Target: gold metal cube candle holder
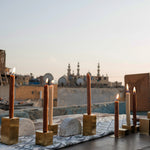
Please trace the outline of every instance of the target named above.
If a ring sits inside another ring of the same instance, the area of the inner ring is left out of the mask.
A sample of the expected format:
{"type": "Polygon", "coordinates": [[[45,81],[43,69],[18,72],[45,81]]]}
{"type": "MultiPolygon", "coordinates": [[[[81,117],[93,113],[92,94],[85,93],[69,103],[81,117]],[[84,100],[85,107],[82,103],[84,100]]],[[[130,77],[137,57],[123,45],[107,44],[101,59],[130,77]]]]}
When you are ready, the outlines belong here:
{"type": "Polygon", "coordinates": [[[57,135],[58,131],[58,124],[51,124],[53,125],[48,125],[48,129],[49,131],[53,131],[53,135],[57,135]]]}
{"type": "Polygon", "coordinates": [[[86,136],[95,135],[96,133],[96,115],[93,114],[89,115],[85,114],[84,116],[83,114],[83,135],[86,136]]]}
{"type": "Polygon", "coordinates": [[[129,134],[129,130],[124,128],[120,128],[119,131],[119,137],[123,137],[129,134]]]}
{"type": "Polygon", "coordinates": [[[132,125],[129,126],[125,124],[124,125],[123,123],[122,128],[125,129],[129,130],[129,132],[134,132],[135,130],[134,126],[132,125]]]}
{"type": "Polygon", "coordinates": [[[139,132],[140,125],[136,125],[134,128],[134,132],[139,132]]]}
{"type": "Polygon", "coordinates": [[[54,132],[50,131],[44,133],[43,131],[37,131],[36,134],[36,145],[40,145],[45,146],[52,145],[53,143],[53,133],[54,132]]]}
{"type": "Polygon", "coordinates": [[[146,118],[144,119],[140,119],[140,133],[143,134],[150,135],[150,119],[146,118]]]}
{"type": "Polygon", "coordinates": [[[19,118],[17,117],[11,118],[7,117],[3,117],[2,119],[1,130],[1,142],[5,144],[10,145],[18,143],[19,129],[19,118]]]}

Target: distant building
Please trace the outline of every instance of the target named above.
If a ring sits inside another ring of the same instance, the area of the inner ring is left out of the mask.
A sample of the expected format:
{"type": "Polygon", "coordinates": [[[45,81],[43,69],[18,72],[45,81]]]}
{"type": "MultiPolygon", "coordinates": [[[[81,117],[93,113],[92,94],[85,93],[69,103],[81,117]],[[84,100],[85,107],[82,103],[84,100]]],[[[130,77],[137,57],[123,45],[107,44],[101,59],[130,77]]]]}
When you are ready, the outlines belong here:
{"type": "MultiPolygon", "coordinates": [[[[37,77],[39,78],[34,78],[33,74],[31,72],[30,75],[27,75],[15,74],[15,84],[16,86],[29,85],[44,85],[45,83],[46,78],[47,78],[50,80],[48,81],[50,85],[51,83],[51,82],[54,78],[52,74],[51,73],[47,73],[43,76],[37,77]]],[[[7,68],[6,65],[6,54],[5,50],[0,50],[0,86],[7,85],[9,84],[9,78],[10,72],[10,68],[7,68]]]]}
{"type": "MultiPolygon", "coordinates": [[[[80,65],[78,61],[77,68],[77,72],[76,76],[73,71],[73,73],[71,73],[71,68],[70,64],[68,64],[67,75],[68,76],[64,75],[63,76],[59,78],[58,83],[59,87],[86,87],[86,75],[81,75],[80,72],[80,65]]],[[[109,82],[109,78],[107,74],[106,76],[100,74],[100,65],[98,62],[97,70],[97,74],[96,76],[92,75],[89,71],[89,73],[91,76],[91,87],[96,87],[94,88],[103,87],[122,87],[122,83],[120,82],[109,82]]]]}
{"type": "Polygon", "coordinates": [[[15,83],[17,86],[22,85],[29,85],[29,83],[31,76],[29,75],[20,75],[16,74],[15,77],[15,83]]]}

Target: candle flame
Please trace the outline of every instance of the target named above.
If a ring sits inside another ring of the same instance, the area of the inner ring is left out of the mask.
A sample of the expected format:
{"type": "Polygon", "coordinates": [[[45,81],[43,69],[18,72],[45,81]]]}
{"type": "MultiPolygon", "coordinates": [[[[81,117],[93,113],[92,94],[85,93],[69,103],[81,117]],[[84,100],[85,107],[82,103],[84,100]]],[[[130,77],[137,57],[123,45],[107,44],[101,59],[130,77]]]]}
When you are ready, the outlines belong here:
{"type": "Polygon", "coordinates": [[[126,91],[129,91],[129,86],[130,85],[126,84],[126,91]]]}
{"type": "Polygon", "coordinates": [[[49,79],[47,77],[45,83],[47,84],[49,79]]]}
{"type": "Polygon", "coordinates": [[[119,94],[116,95],[116,100],[119,100],[119,94]]]}
{"type": "Polygon", "coordinates": [[[133,93],[136,93],[136,88],[134,86],[133,91],[133,93]]]}
{"type": "Polygon", "coordinates": [[[53,80],[52,79],[51,84],[54,84],[56,82],[53,80]]]}
{"type": "Polygon", "coordinates": [[[12,74],[15,74],[16,68],[14,67],[12,71],[12,74]]]}

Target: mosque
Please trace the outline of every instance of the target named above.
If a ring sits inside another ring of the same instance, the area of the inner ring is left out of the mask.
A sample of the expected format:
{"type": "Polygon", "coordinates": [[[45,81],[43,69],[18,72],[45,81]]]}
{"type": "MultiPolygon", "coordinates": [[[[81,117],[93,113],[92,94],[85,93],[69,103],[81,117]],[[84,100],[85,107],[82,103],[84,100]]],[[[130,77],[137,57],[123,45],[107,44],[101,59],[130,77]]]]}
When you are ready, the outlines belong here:
{"type": "MultiPolygon", "coordinates": [[[[71,68],[70,64],[68,64],[67,75],[65,75],[59,78],[58,82],[58,86],[61,87],[86,87],[86,75],[81,75],[80,72],[80,65],[78,61],[77,66],[77,74],[71,73],[71,68]]],[[[91,87],[96,88],[102,88],[103,86],[103,88],[107,87],[105,88],[112,87],[122,87],[122,82],[109,82],[109,78],[107,74],[106,76],[100,74],[100,65],[98,62],[97,71],[97,75],[95,76],[93,75],[89,72],[88,72],[91,76],[91,87]]]]}
{"type": "MultiPolygon", "coordinates": [[[[58,86],[61,87],[86,87],[86,75],[81,75],[80,72],[80,65],[78,61],[77,66],[77,74],[74,74],[74,72],[71,73],[71,68],[70,64],[68,64],[67,75],[65,75],[59,78],[58,82],[58,86]]],[[[43,76],[36,78],[33,77],[32,73],[29,75],[23,75],[15,74],[15,84],[19,86],[22,85],[44,85],[47,77],[49,80],[49,85],[53,79],[54,81],[54,78],[52,74],[51,73],[47,73],[43,76]]],[[[93,75],[89,72],[91,76],[91,87],[96,87],[94,88],[103,87],[122,87],[122,83],[120,82],[109,82],[109,78],[107,74],[106,76],[100,74],[100,65],[98,62],[97,71],[97,76],[93,75]]],[[[5,50],[0,50],[0,86],[7,85],[8,85],[9,80],[10,68],[6,67],[6,54],[5,50]]]]}

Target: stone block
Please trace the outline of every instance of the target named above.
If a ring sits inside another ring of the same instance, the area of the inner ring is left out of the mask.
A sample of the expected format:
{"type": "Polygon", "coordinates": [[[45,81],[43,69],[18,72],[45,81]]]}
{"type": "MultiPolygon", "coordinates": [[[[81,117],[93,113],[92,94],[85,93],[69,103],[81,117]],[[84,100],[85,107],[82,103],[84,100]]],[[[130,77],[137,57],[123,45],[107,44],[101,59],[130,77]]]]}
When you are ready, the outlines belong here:
{"type": "Polygon", "coordinates": [[[81,134],[81,124],[79,120],[77,119],[71,118],[68,118],[64,119],[60,126],[60,128],[59,135],[64,137],[76,135],[81,134]]]}
{"type": "Polygon", "coordinates": [[[7,117],[3,117],[2,119],[1,130],[1,142],[5,144],[10,145],[18,143],[19,129],[19,118],[16,117],[12,118],[7,117]]]}
{"type": "Polygon", "coordinates": [[[53,131],[53,135],[57,135],[58,131],[58,124],[51,124],[53,125],[48,125],[48,129],[49,131],[53,131]]]}
{"type": "Polygon", "coordinates": [[[19,136],[26,136],[35,134],[35,127],[33,121],[29,119],[25,118],[20,118],[19,123],[19,136]]]}
{"type": "Polygon", "coordinates": [[[52,145],[53,143],[53,132],[51,131],[49,131],[45,133],[42,132],[44,131],[37,131],[36,134],[36,145],[40,145],[45,146],[52,145]]]}
{"type": "Polygon", "coordinates": [[[150,135],[150,119],[144,118],[146,119],[140,119],[140,133],[143,134],[150,135]]]}
{"type": "Polygon", "coordinates": [[[83,115],[83,135],[86,136],[95,135],[96,133],[96,115],[92,114],[93,115],[83,115]]]}

